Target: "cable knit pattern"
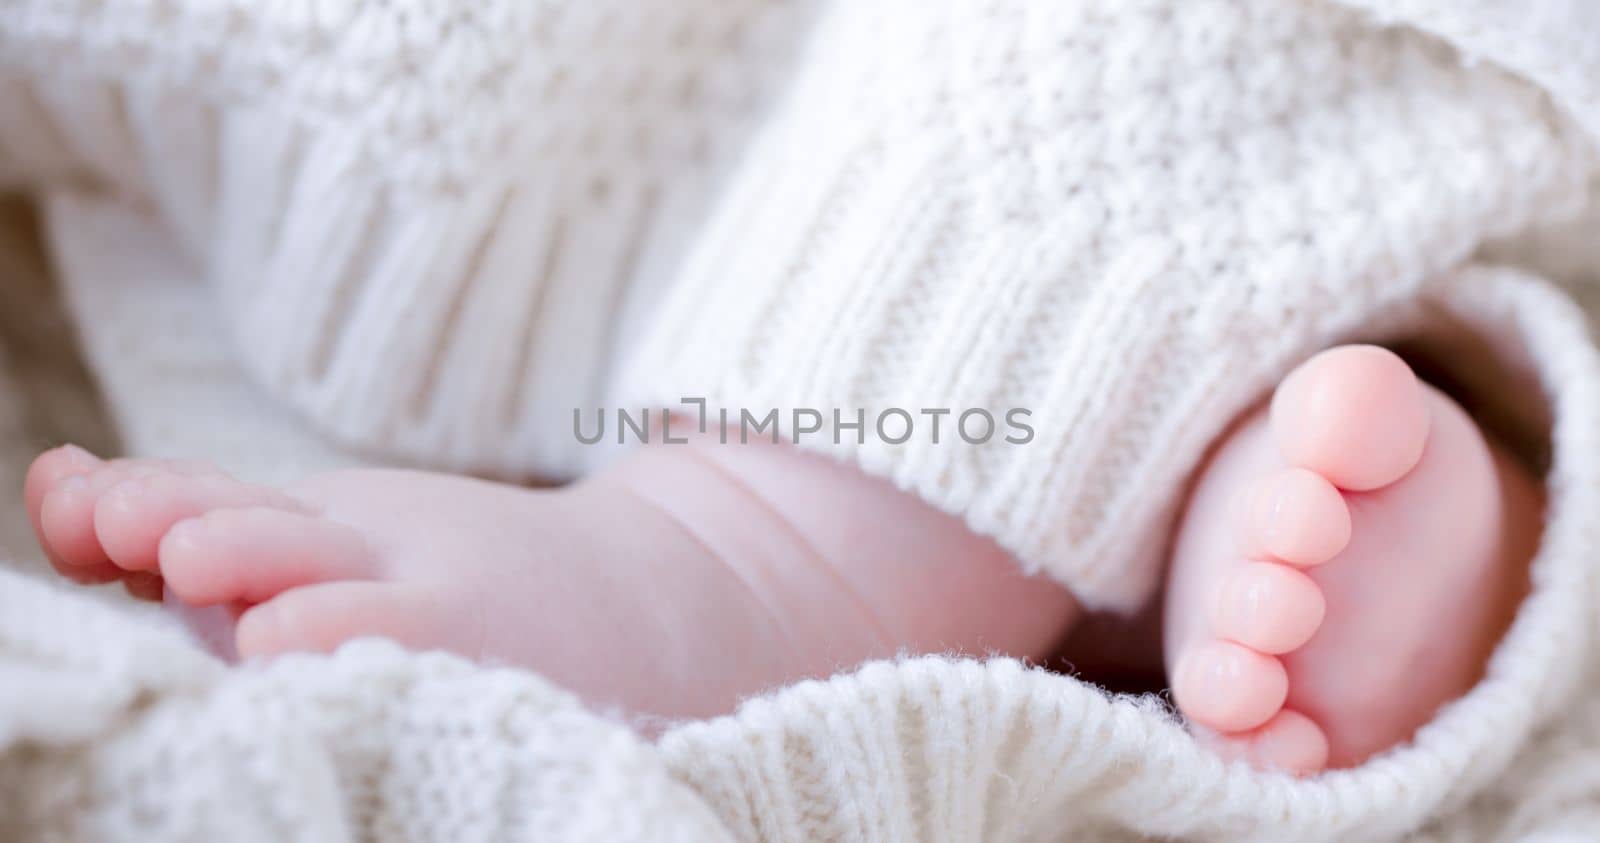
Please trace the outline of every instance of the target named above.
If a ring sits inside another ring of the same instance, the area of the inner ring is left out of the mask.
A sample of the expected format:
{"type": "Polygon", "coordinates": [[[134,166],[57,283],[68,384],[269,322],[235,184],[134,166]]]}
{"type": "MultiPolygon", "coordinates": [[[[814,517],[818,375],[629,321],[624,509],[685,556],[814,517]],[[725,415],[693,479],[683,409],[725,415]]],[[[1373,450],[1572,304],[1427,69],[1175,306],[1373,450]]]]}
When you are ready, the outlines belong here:
{"type": "Polygon", "coordinates": [[[590,458],[568,438],[572,407],[706,395],[726,407],[1031,407],[1039,439],[1027,447],[842,446],[831,450],[957,514],[1101,606],[1130,606],[1146,596],[1184,476],[1216,433],[1304,352],[1339,339],[1400,339],[1446,316],[1468,324],[1549,401],[1549,513],[1531,595],[1480,684],[1404,746],[1357,769],[1299,782],[1224,766],[1198,749],[1162,708],[1009,662],[900,661],[776,692],[723,719],[681,726],[649,746],[535,677],[359,641],[335,655],[225,671],[172,633],[84,597],[0,573],[0,689],[0,742],[0,836],[23,839],[586,840],[988,840],[1165,835],[1217,840],[1554,840],[1591,830],[1600,799],[1581,749],[1596,746],[1593,706],[1572,699],[1593,686],[1600,457],[1600,364],[1581,315],[1559,291],[1509,270],[1459,269],[1484,241],[1577,211],[1593,173],[1600,59],[1581,33],[1595,14],[1584,2],[1248,0],[760,2],[213,2],[209,0],[0,0],[0,179],[31,187],[95,183],[155,208],[207,277],[248,367],[263,384],[338,437],[445,467],[570,475],[590,458]]]}

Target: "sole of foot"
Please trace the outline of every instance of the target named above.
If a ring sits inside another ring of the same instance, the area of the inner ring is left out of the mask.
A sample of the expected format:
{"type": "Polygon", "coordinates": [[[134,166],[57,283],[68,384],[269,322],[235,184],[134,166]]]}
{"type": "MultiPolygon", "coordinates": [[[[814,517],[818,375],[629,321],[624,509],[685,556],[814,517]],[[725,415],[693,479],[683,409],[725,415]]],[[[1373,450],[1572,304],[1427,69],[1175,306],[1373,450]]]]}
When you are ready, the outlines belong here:
{"type": "Polygon", "coordinates": [[[1199,737],[1224,756],[1301,775],[1356,764],[1406,740],[1444,704],[1471,689],[1526,590],[1526,568],[1538,541],[1542,502],[1537,482],[1491,442],[1457,403],[1424,382],[1395,354],[1375,346],[1341,346],[1310,358],[1280,384],[1269,407],[1255,412],[1231,432],[1200,473],[1178,531],[1168,582],[1164,648],[1174,700],[1199,737]]]}

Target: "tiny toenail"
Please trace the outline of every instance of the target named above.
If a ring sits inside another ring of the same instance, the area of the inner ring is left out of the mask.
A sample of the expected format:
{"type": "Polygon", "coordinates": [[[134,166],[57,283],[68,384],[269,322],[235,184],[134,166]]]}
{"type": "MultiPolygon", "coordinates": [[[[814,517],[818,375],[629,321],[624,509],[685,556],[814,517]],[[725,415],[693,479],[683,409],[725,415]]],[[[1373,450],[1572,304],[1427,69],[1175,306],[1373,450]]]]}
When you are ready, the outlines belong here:
{"type": "Polygon", "coordinates": [[[1259,619],[1262,613],[1262,604],[1270,598],[1271,583],[1264,578],[1246,574],[1231,578],[1224,589],[1224,597],[1220,612],[1225,616],[1253,622],[1259,619]]]}
{"type": "Polygon", "coordinates": [[[75,492],[83,490],[88,487],[88,480],[86,476],[81,474],[76,474],[65,478],[58,483],[55,491],[62,492],[75,492]]]}
{"type": "Polygon", "coordinates": [[[179,522],[171,527],[162,541],[163,548],[168,550],[180,548],[186,550],[193,549],[199,538],[199,533],[206,529],[206,520],[202,518],[189,518],[179,522]]]}
{"type": "Polygon", "coordinates": [[[1269,528],[1275,533],[1281,529],[1283,519],[1294,512],[1291,502],[1294,490],[1292,475],[1285,473],[1275,477],[1271,485],[1266,515],[1269,528]]]}
{"type": "Polygon", "coordinates": [[[149,487],[145,480],[140,478],[121,481],[106,491],[102,504],[107,504],[121,510],[125,510],[133,507],[135,499],[148,495],[149,487]]]}
{"type": "Polygon", "coordinates": [[[1209,685],[1218,685],[1226,682],[1231,678],[1236,678],[1239,672],[1238,660],[1226,658],[1215,652],[1205,652],[1193,659],[1194,667],[1198,672],[1196,678],[1209,685]]]}
{"type": "Polygon", "coordinates": [[[1280,492],[1274,499],[1270,515],[1271,520],[1269,530],[1270,538],[1275,545],[1285,545],[1304,532],[1310,525],[1303,510],[1292,505],[1290,492],[1280,488],[1280,492]]]}
{"type": "Polygon", "coordinates": [[[1179,669],[1180,674],[1178,684],[1192,699],[1196,696],[1208,696],[1220,688],[1227,688],[1229,672],[1237,674],[1237,664],[1230,665],[1228,660],[1219,656],[1212,647],[1192,651],[1183,659],[1179,669]]]}

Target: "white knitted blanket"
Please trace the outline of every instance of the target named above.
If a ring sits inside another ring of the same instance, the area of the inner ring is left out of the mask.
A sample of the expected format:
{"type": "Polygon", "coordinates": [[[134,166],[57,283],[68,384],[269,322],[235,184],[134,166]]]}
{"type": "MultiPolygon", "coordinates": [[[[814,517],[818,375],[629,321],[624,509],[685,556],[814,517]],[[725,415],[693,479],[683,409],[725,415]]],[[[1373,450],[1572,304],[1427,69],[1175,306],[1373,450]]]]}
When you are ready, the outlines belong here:
{"type": "MultiPolygon", "coordinates": [[[[1549,455],[1549,515],[1529,597],[1480,684],[1403,746],[1358,768],[1302,782],[1223,765],[1198,748],[1157,699],[1113,698],[1077,680],[1008,661],[902,660],[776,691],[719,720],[681,725],[648,743],[533,675],[358,641],[335,655],[225,670],[157,616],[0,570],[0,838],[28,840],[1114,840],[1156,835],[1215,840],[1585,840],[1600,827],[1600,696],[1595,691],[1600,493],[1600,364],[1578,302],[1595,298],[1578,279],[1565,288],[1469,259],[1483,237],[1518,233],[1581,199],[1600,122],[1600,13],[1583,0],[1067,3],[1073,27],[1060,27],[1055,4],[816,2],[825,35],[755,153],[774,167],[742,170],[662,316],[660,390],[695,382],[774,403],[921,388],[1096,408],[1034,460],[944,462],[947,453],[868,451],[849,456],[993,533],[1027,559],[1115,604],[1147,592],[1152,570],[1109,566],[1134,544],[1154,546],[1187,462],[1297,352],[1345,337],[1418,339],[1464,326],[1485,345],[1549,455]],[[1017,74],[1083,32],[1075,47],[1105,63],[1100,81],[1156,111],[1062,112],[1074,73],[1017,74]],[[1156,37],[1180,11],[1202,76],[1171,79],[1161,48],[1107,22],[1128,11],[1156,37]],[[1307,103],[1219,49],[1258,46],[1321,86],[1307,103]],[[1132,360],[1165,405],[1130,405],[1115,364],[1132,360]],[[1103,146],[1073,147],[1075,119],[1128,130],[1103,146]],[[1255,135],[1218,131],[1217,103],[1243,103],[1255,135]],[[1179,156],[1191,131],[1224,145],[1215,155],[1179,156]],[[725,333],[693,331],[698,306],[715,306],[725,333]],[[962,341],[905,330],[920,313],[962,341]],[[851,343],[867,335],[907,353],[885,356],[851,343]],[[1106,172],[1112,188],[1090,196],[1079,177],[1106,172]],[[974,349],[958,367],[939,348],[974,349]]],[[[682,52],[738,42],[733,69],[777,66],[756,56],[781,37],[698,32],[616,14],[553,14],[563,3],[328,3],[177,0],[3,0],[0,54],[47,81],[0,83],[0,178],[58,189],[89,176],[157,206],[165,231],[56,193],[46,204],[68,301],[120,434],[142,452],[186,449],[262,474],[355,459],[296,428],[240,375],[233,349],[265,384],[339,435],[367,440],[391,417],[405,420],[383,444],[472,463],[511,441],[544,441],[526,424],[475,438],[450,425],[502,418],[501,369],[561,387],[560,355],[506,361],[499,328],[534,337],[498,286],[444,285],[460,307],[392,307],[405,286],[548,259],[552,276],[622,285],[618,240],[532,255],[520,230],[492,220],[549,218],[538,179],[489,196],[472,179],[499,166],[598,157],[638,164],[578,185],[611,220],[585,218],[584,232],[650,227],[652,243],[689,215],[654,178],[740,134],[736,129],[627,146],[644,122],[675,111],[688,81],[619,52],[576,81],[520,56],[508,33],[588,59],[596,43],[682,52]],[[518,101],[478,102],[480,120],[448,120],[462,97],[536,90],[602,117],[593,132],[561,135],[554,120],[517,135],[518,101]],[[187,102],[116,89],[103,79],[145,73],[178,77],[235,105],[223,118],[187,102]],[[475,318],[437,362],[405,341],[449,326],[457,311],[475,318]],[[198,258],[238,336],[225,337],[184,254],[198,258]],[[421,414],[360,412],[423,395],[421,414]],[[388,167],[378,194],[345,189],[388,167]],[[333,324],[344,346],[300,335],[333,324]],[[257,107],[270,91],[294,120],[257,107]]],[[[9,379],[0,386],[0,481],[15,489],[31,451],[93,424],[46,306],[0,298],[9,379]]],[[[1571,254],[1522,237],[1495,256],[1565,277],[1571,254]]],[[[30,557],[17,504],[0,499],[0,542],[30,557]]],[[[27,259],[1,264],[0,291],[26,290],[27,259]]],[[[601,291],[567,286],[563,320],[601,291]]],[[[745,12],[783,5],[728,0],[745,12]]]]}
{"type": "MultiPolygon", "coordinates": [[[[1194,745],[1158,699],[1110,698],[1090,686],[1005,659],[984,663],[933,658],[874,664],[826,682],[807,682],[749,703],[735,716],[676,727],[652,746],[528,672],[473,667],[447,655],[410,656],[383,642],[356,642],[334,656],[285,659],[268,666],[229,671],[198,651],[170,622],[27,574],[0,573],[0,838],[23,840],[685,840],[880,840],[935,841],[1118,840],[1153,834],[1220,840],[1589,840],[1600,823],[1600,696],[1587,678],[1595,622],[1592,560],[1600,491],[1600,365],[1583,335],[1583,319],[1558,292],[1513,272],[1477,270],[1452,280],[1450,300],[1395,316],[1394,330],[1438,322],[1441,309],[1471,324],[1550,395],[1555,443],[1550,526],[1535,571],[1537,588],[1481,685],[1403,748],[1361,768],[1302,783],[1221,764],[1194,745]]],[[[128,345],[147,323],[115,319],[135,296],[177,323],[197,287],[149,221],[124,210],[55,202],[58,251],[75,236],[106,242],[120,292],[101,299],[75,286],[70,273],[95,270],[66,260],[69,307],[101,327],[83,340],[98,369],[122,349],[121,386],[146,397],[110,394],[119,422],[158,449],[190,444],[242,470],[269,476],[287,461],[316,466],[332,459],[302,433],[252,402],[218,335],[182,331],[128,345]],[[254,412],[247,439],[231,439],[228,428],[254,412]],[[240,396],[216,398],[230,378],[240,396]],[[208,417],[191,395],[211,395],[208,417]]],[[[8,210],[0,257],[6,308],[11,370],[0,390],[0,484],[14,491],[35,448],[62,435],[102,442],[56,315],[8,210]]],[[[1531,250],[1581,279],[1587,256],[1566,240],[1529,239],[1500,250],[1508,258],[1531,250]]],[[[0,544],[36,561],[15,495],[0,500],[0,544]]]]}

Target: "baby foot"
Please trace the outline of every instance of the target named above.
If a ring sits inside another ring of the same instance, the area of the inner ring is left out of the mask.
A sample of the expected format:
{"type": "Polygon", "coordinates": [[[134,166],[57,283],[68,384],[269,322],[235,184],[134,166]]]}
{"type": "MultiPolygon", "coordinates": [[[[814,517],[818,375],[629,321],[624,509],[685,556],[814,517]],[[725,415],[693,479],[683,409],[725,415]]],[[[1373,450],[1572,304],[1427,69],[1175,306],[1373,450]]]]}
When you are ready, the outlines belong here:
{"type": "Polygon", "coordinates": [[[315,499],[233,479],[208,463],[161,460],[100,460],[70,445],[41,456],[30,469],[25,498],[42,546],[58,571],[79,582],[124,581],[136,596],[159,598],[163,586],[191,606],[228,606],[238,614],[237,646],[243,656],[262,655],[293,649],[326,649],[360,631],[444,646],[470,647],[474,631],[458,617],[459,590],[423,587],[381,557],[357,528],[325,516],[315,499]]]}
{"type": "Polygon", "coordinates": [[[780,650],[767,617],[744,596],[749,593],[673,524],[620,502],[604,507],[563,492],[529,490],[452,476],[400,471],[353,471],[322,475],[283,490],[240,481],[207,464],[149,460],[102,460],[70,446],[43,454],[31,468],[25,496],[42,546],[58,571],[86,584],[121,579],[143,597],[167,592],[186,607],[226,607],[236,619],[227,648],[228,628],[195,630],[219,649],[252,660],[294,651],[330,651],[354,637],[381,636],[417,650],[449,650],[473,658],[531,666],[604,705],[625,704],[630,711],[680,716],[722,706],[751,663],[780,650]],[[731,674],[692,685],[678,680],[693,673],[683,657],[715,649],[720,642],[699,640],[727,633],[751,651],[730,653],[731,674]],[[672,593],[679,580],[646,576],[643,566],[668,565],[721,609],[720,626],[702,630],[683,621],[699,604],[672,593]]]}
{"type": "Polygon", "coordinates": [[[1199,477],[1178,533],[1169,579],[1165,647],[1174,698],[1199,735],[1225,756],[1298,773],[1353,765],[1410,737],[1443,704],[1471,689],[1526,589],[1526,566],[1537,544],[1541,503],[1536,481],[1495,446],[1457,404],[1417,378],[1395,354],[1373,346],[1342,346],[1315,356],[1280,384],[1269,410],[1257,411],[1226,439],[1199,477]]]}
{"type": "Polygon", "coordinates": [[[169,592],[188,606],[230,608],[238,620],[232,637],[239,657],[258,658],[290,651],[327,651],[356,636],[382,636],[416,649],[447,649],[470,657],[530,667],[603,706],[668,717],[717,715],[755,691],[891,655],[900,647],[936,650],[1001,647],[1032,656],[1046,653],[1071,617],[1072,600],[1060,587],[1019,576],[1008,555],[954,518],[834,461],[775,446],[724,448],[700,445],[643,449],[607,472],[563,490],[533,490],[417,471],[335,472],[283,490],[239,481],[206,464],[148,460],[104,461],[70,446],[41,455],[30,470],[25,497],[41,544],[58,571],[84,584],[123,580],[139,595],[169,592]],[[827,489],[827,494],[793,495],[795,488],[827,489]]]}

